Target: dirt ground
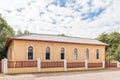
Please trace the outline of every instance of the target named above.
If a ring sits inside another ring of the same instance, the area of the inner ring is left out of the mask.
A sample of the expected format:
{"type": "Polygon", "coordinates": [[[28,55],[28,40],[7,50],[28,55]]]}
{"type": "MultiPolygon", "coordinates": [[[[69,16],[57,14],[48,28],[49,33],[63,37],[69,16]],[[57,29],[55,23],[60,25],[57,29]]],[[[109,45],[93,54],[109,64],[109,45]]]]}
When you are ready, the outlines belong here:
{"type": "Polygon", "coordinates": [[[60,72],[46,73],[40,73],[26,74],[20,74],[8,75],[4,75],[0,76],[0,80],[120,80],[120,69],[107,69],[103,70],[96,70],[82,71],[78,71],[64,72],[60,72]]]}

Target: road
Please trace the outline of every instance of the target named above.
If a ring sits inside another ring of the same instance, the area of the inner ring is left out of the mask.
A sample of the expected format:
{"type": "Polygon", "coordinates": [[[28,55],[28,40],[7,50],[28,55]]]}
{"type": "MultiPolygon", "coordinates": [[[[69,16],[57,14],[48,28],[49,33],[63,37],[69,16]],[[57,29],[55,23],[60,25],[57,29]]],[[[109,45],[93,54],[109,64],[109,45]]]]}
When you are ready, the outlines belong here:
{"type": "Polygon", "coordinates": [[[102,71],[88,72],[81,72],[83,73],[79,72],[81,73],[77,72],[73,72],[61,73],[51,73],[47,74],[49,73],[39,74],[24,74],[14,75],[10,75],[0,76],[0,80],[120,80],[120,70],[116,70],[114,71],[102,71]]]}

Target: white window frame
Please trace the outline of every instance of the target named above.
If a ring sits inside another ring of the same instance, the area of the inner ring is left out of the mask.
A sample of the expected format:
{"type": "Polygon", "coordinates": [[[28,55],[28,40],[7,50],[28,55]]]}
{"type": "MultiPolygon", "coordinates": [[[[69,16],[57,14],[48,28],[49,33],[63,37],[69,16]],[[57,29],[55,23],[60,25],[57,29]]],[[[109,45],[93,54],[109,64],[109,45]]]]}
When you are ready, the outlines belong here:
{"type": "Polygon", "coordinates": [[[27,48],[27,60],[29,61],[33,61],[34,59],[35,51],[35,47],[33,45],[28,45],[27,48]],[[33,47],[33,59],[31,60],[28,59],[28,48],[31,46],[33,47]]]}
{"type": "Polygon", "coordinates": [[[63,47],[61,47],[60,50],[60,60],[65,60],[66,58],[65,54],[66,52],[65,53],[66,49],[63,47]],[[61,59],[61,49],[64,48],[64,59],[61,59]]]}
{"type": "Polygon", "coordinates": [[[51,61],[52,60],[51,49],[51,47],[49,46],[46,46],[45,49],[44,59],[47,61],[51,61]],[[50,49],[50,59],[46,59],[46,51],[47,47],[49,47],[50,49]]]}
{"type": "Polygon", "coordinates": [[[74,48],[74,60],[78,60],[78,49],[77,48],[74,48]],[[75,49],[77,50],[77,53],[75,53],[75,49]]]}

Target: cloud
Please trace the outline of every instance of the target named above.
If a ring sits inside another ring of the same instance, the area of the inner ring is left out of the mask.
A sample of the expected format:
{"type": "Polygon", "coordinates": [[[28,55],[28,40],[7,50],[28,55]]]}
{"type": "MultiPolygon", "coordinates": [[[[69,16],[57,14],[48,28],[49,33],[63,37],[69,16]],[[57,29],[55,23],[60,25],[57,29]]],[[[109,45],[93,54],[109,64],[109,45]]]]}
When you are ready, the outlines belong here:
{"type": "Polygon", "coordinates": [[[119,6],[120,8],[120,1],[118,0],[0,0],[0,12],[2,15],[12,27],[16,30],[20,29],[24,30],[27,29],[32,32],[35,33],[54,34],[58,34],[63,33],[70,36],[86,37],[93,38],[97,37],[99,34],[103,32],[120,31],[120,19],[119,15],[120,11],[119,6]]]}

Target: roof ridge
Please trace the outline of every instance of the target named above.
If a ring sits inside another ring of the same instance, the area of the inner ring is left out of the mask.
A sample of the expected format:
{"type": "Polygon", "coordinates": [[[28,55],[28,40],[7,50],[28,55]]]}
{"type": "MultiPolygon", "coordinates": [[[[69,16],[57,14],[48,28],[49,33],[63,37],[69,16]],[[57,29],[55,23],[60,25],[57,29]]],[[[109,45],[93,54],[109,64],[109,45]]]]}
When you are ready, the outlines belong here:
{"type": "Polygon", "coordinates": [[[52,36],[65,37],[71,38],[75,38],[86,39],[95,40],[97,39],[89,38],[80,37],[68,36],[60,36],[58,33],[57,35],[53,34],[44,34],[34,33],[29,34],[32,35],[32,34],[35,35],[41,35],[52,36]]]}

